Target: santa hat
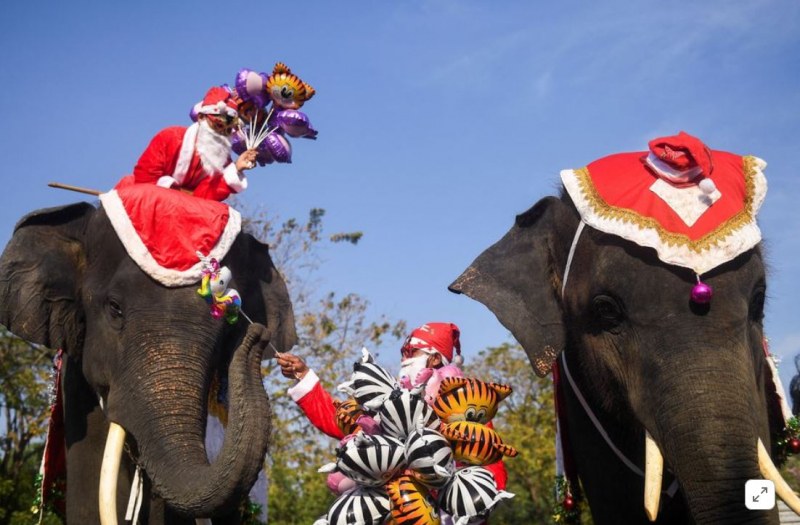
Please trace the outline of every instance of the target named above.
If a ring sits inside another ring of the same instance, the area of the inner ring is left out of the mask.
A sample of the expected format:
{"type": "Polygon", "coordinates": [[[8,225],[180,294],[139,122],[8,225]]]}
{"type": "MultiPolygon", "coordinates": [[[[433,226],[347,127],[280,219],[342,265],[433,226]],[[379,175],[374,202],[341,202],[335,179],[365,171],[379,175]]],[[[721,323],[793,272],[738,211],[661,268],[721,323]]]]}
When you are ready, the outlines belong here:
{"type": "Polygon", "coordinates": [[[650,150],[646,160],[647,165],[660,177],[677,184],[689,183],[701,175],[707,179],[711,176],[713,169],[711,150],[699,139],[682,131],[677,135],[658,138],[650,141],[648,145],[650,150]]]}
{"type": "Polygon", "coordinates": [[[446,364],[462,365],[463,361],[461,354],[460,335],[460,330],[455,324],[451,323],[432,322],[425,324],[411,332],[401,348],[401,352],[412,349],[433,350],[441,355],[446,364]]]}
{"type": "Polygon", "coordinates": [[[195,109],[197,114],[214,115],[220,115],[225,114],[234,117],[238,115],[237,110],[237,105],[231,93],[223,87],[216,86],[209,89],[204,98],[195,109]]]}

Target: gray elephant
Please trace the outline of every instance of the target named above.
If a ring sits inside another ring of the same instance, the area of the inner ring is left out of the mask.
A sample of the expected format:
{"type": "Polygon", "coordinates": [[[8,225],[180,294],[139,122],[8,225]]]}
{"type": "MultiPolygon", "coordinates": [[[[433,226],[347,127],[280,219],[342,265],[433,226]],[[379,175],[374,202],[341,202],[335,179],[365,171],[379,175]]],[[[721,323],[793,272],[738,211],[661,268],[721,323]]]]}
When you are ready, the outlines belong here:
{"type": "MultiPolygon", "coordinates": [[[[765,265],[755,232],[755,213],[766,189],[760,159],[727,156],[714,151],[716,188],[732,197],[740,189],[741,201],[730,204],[736,228],[747,228],[748,237],[708,267],[693,272],[691,263],[664,262],[681,246],[676,235],[666,244],[645,227],[657,228],[652,220],[639,222],[610,196],[632,200],[623,175],[628,168],[638,174],[635,184],[647,191],[658,178],[645,164],[647,153],[630,154],[630,159],[599,162],[581,170],[561,172],[565,188],[560,197],[546,197],[518,217],[508,233],[479,256],[449,288],[485,304],[523,346],[537,372],[544,376],[557,361],[559,393],[567,420],[560,422],[569,439],[571,456],[596,524],[672,523],[778,523],[777,512],[745,509],[745,482],[770,477],[785,500],[797,511],[799,502],[774,468],[769,445],[783,428],[783,415],[774,409],[775,391],[764,347],[763,320],[766,286],[765,265]],[[702,272],[705,289],[713,287],[713,298],[694,296],[702,272]],[[650,235],[630,241],[632,231],[650,235]],[[735,173],[728,179],[724,177],[727,164],[735,173]]],[[[709,251],[685,251],[685,257],[708,256],[714,249],[730,248],[729,239],[742,241],[742,233],[717,220],[723,226],[709,251]]],[[[648,209],[663,205],[662,198],[646,194],[648,209]]],[[[720,213],[726,201],[717,201],[714,213],[720,213]]]]}
{"type": "Polygon", "coordinates": [[[123,521],[136,464],[143,470],[143,503],[139,516],[141,523],[194,523],[196,518],[215,518],[215,522],[237,523],[237,509],[255,481],[267,450],[270,430],[270,411],[260,372],[261,357],[291,348],[296,341],[293,314],[286,286],[272,262],[267,247],[248,234],[238,232],[222,262],[229,267],[252,325],[243,320],[232,325],[210,316],[208,304],[197,294],[198,284],[167,288],[150,277],[131,259],[111,225],[106,209],[82,203],[37,211],[22,218],[0,259],[0,322],[13,333],[29,341],[66,352],[62,378],[67,459],[67,523],[100,524],[99,507],[113,510],[103,523],[123,521]],[[217,459],[209,464],[204,444],[209,386],[217,371],[227,372],[229,397],[228,431],[217,459]],[[114,439],[125,452],[103,464],[104,448],[114,439]],[[102,469],[113,485],[98,496],[102,469]],[[121,462],[118,475],[113,462],[121,462]]]}

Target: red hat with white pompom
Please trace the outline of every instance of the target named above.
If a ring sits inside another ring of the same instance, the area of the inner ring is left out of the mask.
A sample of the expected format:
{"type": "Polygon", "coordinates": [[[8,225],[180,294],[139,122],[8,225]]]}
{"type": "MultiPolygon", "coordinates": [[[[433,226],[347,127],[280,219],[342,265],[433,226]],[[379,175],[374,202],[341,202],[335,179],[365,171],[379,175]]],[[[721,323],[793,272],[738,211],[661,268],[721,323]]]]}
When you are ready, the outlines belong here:
{"type": "Polygon", "coordinates": [[[460,334],[460,329],[453,323],[432,322],[425,324],[411,332],[401,348],[401,352],[403,351],[416,349],[425,350],[432,350],[440,354],[443,358],[445,364],[461,365],[464,361],[461,355],[460,334]]]}
{"type": "Polygon", "coordinates": [[[214,115],[226,115],[234,117],[238,116],[237,105],[232,95],[226,88],[216,86],[209,89],[204,98],[195,108],[197,114],[214,115]]]}

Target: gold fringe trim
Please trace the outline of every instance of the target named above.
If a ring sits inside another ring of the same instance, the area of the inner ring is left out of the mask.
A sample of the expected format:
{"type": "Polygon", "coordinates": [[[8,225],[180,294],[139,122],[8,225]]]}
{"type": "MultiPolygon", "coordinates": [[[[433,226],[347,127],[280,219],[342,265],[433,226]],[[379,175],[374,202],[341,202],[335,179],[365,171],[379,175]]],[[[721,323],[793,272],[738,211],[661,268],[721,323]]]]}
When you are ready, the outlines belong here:
{"type": "Polygon", "coordinates": [[[650,229],[656,231],[661,241],[670,246],[686,246],[691,250],[698,253],[720,243],[727,237],[754,220],[754,198],[755,192],[756,158],[746,155],[743,159],[743,169],[745,181],[745,201],[742,210],[716,229],[697,240],[693,242],[687,235],[667,231],[653,218],[643,216],[635,211],[610,205],[600,196],[592,181],[587,167],[574,170],[583,196],[597,215],[604,219],[611,219],[634,224],[643,229],[650,229]]]}

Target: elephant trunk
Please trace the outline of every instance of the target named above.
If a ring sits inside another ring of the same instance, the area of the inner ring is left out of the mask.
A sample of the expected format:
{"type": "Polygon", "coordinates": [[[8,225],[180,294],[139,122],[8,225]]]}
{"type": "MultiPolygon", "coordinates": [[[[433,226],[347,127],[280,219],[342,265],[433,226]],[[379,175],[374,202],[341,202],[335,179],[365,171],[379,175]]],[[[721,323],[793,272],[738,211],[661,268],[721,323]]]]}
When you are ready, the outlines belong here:
{"type": "Polygon", "coordinates": [[[228,423],[222,448],[216,460],[209,464],[204,442],[210,363],[211,357],[197,347],[162,345],[149,357],[163,361],[150,366],[152,373],[145,373],[135,388],[138,392],[122,388],[117,390],[135,398],[134,404],[146,412],[145,417],[114,418],[114,389],[109,395],[109,419],[120,422],[135,438],[139,454],[139,462],[152,482],[153,490],[166,500],[170,507],[183,514],[195,517],[206,517],[236,505],[252,486],[262,466],[269,440],[270,424],[268,400],[262,383],[260,365],[264,348],[268,340],[265,327],[252,324],[240,346],[234,352],[228,371],[228,394],[229,406],[228,423]]]}
{"type": "Polygon", "coordinates": [[[724,369],[720,367],[700,367],[682,371],[679,388],[653,389],[662,398],[657,402],[655,438],[661,448],[665,461],[677,477],[693,518],[698,525],[743,523],[754,524],[778,524],[777,513],[769,511],[750,511],[745,509],[744,498],[745,483],[751,479],[761,479],[757,450],[760,436],[767,435],[767,420],[754,419],[761,413],[756,406],[764,401],[756,388],[755,373],[737,373],[735,365],[724,369]],[[669,392],[682,392],[671,396],[669,392]]]}

